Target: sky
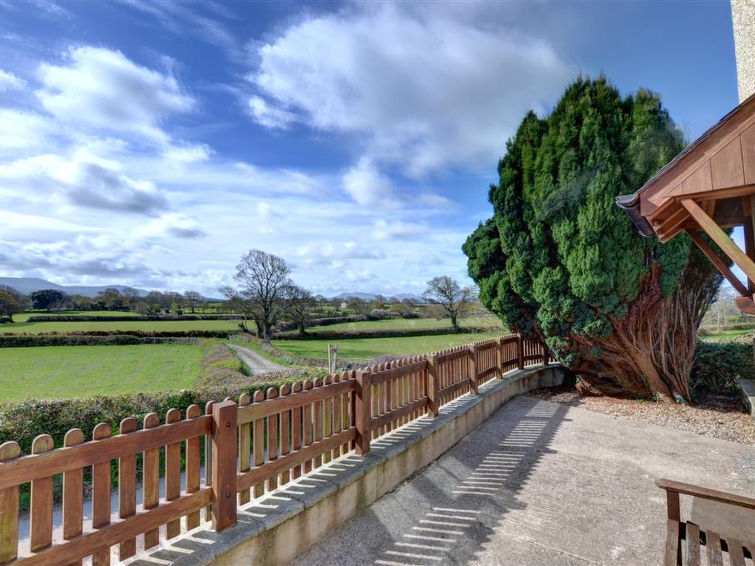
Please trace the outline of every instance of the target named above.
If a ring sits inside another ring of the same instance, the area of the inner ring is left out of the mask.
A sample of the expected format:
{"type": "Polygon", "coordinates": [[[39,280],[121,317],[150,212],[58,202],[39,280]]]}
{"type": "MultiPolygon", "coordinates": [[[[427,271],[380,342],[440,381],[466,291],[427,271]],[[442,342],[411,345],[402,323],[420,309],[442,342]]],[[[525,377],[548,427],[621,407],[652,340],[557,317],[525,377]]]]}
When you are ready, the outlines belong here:
{"type": "Polygon", "coordinates": [[[657,92],[690,142],[737,104],[736,74],[729,2],[428,2],[412,3],[188,2],[127,0],[106,2],[0,1],[0,276],[42,277],[59,284],[123,284],[145,289],[196,290],[215,297],[219,286],[230,283],[241,254],[254,247],[287,259],[295,281],[316,293],[334,295],[343,292],[420,293],[432,276],[448,275],[470,284],[461,245],[477,225],[493,214],[486,196],[507,141],[529,108],[545,115],[576,76],[605,74],[626,96],[643,86],[657,92]]]}

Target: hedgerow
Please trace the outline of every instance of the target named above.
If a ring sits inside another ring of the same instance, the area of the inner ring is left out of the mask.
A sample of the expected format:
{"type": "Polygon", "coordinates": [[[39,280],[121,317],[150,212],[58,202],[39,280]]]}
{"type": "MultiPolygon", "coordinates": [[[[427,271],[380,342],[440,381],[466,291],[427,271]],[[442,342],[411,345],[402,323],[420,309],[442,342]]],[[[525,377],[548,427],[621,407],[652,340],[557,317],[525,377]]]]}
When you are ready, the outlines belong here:
{"type": "Polygon", "coordinates": [[[695,350],[692,369],[689,382],[690,389],[694,397],[711,394],[718,395],[738,395],[740,391],[736,379],[755,379],[755,364],[753,360],[753,347],[751,342],[731,342],[715,343],[699,341],[695,350]]]}
{"type": "Polygon", "coordinates": [[[197,338],[175,337],[161,337],[153,336],[147,337],[119,334],[101,336],[79,335],[0,335],[0,348],[23,347],[66,346],[91,345],[121,345],[144,344],[183,343],[197,343],[197,338]]]}

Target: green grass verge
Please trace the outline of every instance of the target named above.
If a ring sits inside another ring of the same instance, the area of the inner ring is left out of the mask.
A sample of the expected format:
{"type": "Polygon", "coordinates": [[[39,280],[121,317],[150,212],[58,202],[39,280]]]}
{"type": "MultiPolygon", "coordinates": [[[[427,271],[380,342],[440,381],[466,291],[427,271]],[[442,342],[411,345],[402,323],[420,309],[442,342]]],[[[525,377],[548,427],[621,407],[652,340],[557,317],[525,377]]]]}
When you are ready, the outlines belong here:
{"type": "Polygon", "coordinates": [[[319,359],[327,359],[327,344],[338,344],[339,350],[338,355],[340,360],[367,360],[384,355],[401,355],[418,354],[436,351],[501,335],[501,331],[489,333],[468,333],[410,337],[384,338],[358,338],[334,340],[274,340],[273,345],[282,350],[290,353],[295,356],[319,359]]]}
{"type": "Polygon", "coordinates": [[[85,322],[81,321],[65,322],[18,322],[0,325],[0,334],[7,333],[24,333],[33,334],[54,332],[63,333],[72,333],[85,334],[92,331],[123,331],[136,330],[162,332],[200,330],[208,330],[231,331],[238,330],[238,320],[191,320],[187,321],[175,320],[173,321],[103,321],[85,322]]]}
{"type": "Polygon", "coordinates": [[[57,346],[41,348],[11,348],[3,350],[0,366],[0,400],[5,401],[20,401],[31,398],[38,399],[70,398],[129,393],[149,393],[193,387],[201,369],[201,362],[207,347],[190,344],[149,344],[143,345],[108,346],[57,346]]]}

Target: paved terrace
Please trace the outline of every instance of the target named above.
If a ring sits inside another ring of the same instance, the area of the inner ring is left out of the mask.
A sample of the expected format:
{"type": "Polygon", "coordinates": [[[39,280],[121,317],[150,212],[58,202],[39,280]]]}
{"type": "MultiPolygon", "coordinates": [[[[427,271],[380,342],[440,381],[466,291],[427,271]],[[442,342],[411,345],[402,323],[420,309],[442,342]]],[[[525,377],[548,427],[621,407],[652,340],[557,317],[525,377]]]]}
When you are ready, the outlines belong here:
{"type": "MultiPolygon", "coordinates": [[[[296,559],[296,565],[369,564],[391,565],[468,563],[479,564],[658,564],[662,561],[666,513],[664,492],[654,486],[654,479],[665,477],[729,491],[755,493],[755,451],[752,447],[650,425],[646,425],[524,396],[507,402],[486,422],[439,459],[296,559]]],[[[755,527],[755,521],[739,518],[739,524],[755,527]]],[[[704,510],[686,510],[694,514],[704,510]]]]}

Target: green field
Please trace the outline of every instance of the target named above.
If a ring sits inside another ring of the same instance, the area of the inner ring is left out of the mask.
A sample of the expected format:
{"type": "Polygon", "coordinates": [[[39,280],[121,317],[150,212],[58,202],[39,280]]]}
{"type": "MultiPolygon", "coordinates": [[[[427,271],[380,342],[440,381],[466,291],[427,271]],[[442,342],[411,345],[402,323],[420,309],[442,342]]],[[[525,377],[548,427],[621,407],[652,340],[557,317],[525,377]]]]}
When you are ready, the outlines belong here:
{"type": "Polygon", "coordinates": [[[66,346],[23,348],[7,348],[0,351],[0,401],[19,401],[27,399],[52,399],[142,392],[146,393],[187,388],[192,386],[200,372],[202,358],[205,351],[201,346],[190,344],[148,344],[144,345],[105,346],[66,346]]]}
{"type": "MultiPolygon", "coordinates": [[[[432,329],[443,328],[452,329],[450,319],[421,318],[409,319],[398,318],[394,319],[341,323],[324,326],[309,327],[306,332],[314,334],[325,332],[353,332],[387,330],[418,329],[432,329]]],[[[501,328],[500,320],[492,316],[470,317],[460,319],[458,324],[462,327],[473,327],[478,328],[482,327],[501,328]]]]}
{"type": "Polygon", "coordinates": [[[755,335],[755,329],[738,329],[734,330],[726,330],[719,332],[713,332],[705,336],[700,337],[702,340],[714,342],[722,342],[749,335],[755,335]]]}
{"type": "Polygon", "coordinates": [[[15,333],[22,333],[33,334],[54,332],[63,333],[76,333],[85,334],[91,331],[107,331],[130,330],[157,331],[216,330],[230,331],[237,330],[239,321],[235,320],[193,320],[153,321],[98,321],[90,322],[78,321],[70,322],[66,321],[60,322],[20,322],[20,314],[18,322],[0,325],[0,334],[15,333]]]}
{"type": "Polygon", "coordinates": [[[352,360],[366,360],[385,355],[400,355],[419,354],[436,351],[501,335],[501,331],[490,333],[471,333],[392,338],[358,338],[334,340],[276,340],[272,342],[274,346],[293,355],[310,358],[327,359],[327,344],[338,344],[339,350],[339,359],[352,360]]]}

